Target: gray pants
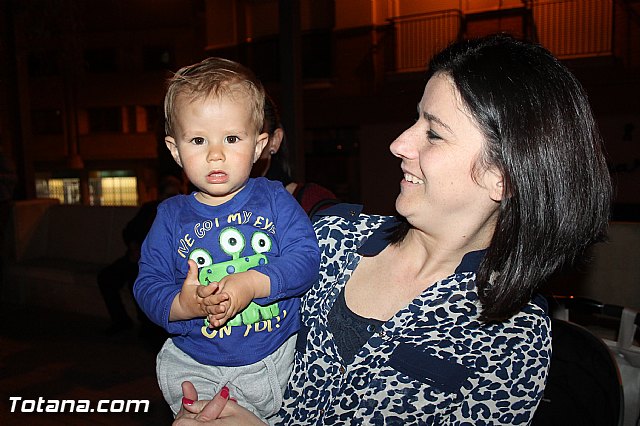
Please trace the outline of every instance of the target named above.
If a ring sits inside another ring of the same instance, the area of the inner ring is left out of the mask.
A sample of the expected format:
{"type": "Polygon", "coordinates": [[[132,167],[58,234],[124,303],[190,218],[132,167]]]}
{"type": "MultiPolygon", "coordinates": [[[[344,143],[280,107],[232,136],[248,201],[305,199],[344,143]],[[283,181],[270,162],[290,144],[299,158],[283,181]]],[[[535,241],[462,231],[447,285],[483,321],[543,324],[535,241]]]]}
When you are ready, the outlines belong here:
{"type": "Polygon", "coordinates": [[[200,364],[173,344],[172,338],[166,341],[157,356],[156,371],[159,385],[165,399],[170,406],[175,416],[182,405],[182,392],[181,383],[186,380],[193,383],[198,393],[199,399],[211,399],[225,385],[229,388],[231,397],[236,399],[240,405],[248,409],[265,421],[279,411],[293,366],[296,338],[295,333],[273,353],[267,357],[253,364],[238,367],[212,366],[200,364]]]}

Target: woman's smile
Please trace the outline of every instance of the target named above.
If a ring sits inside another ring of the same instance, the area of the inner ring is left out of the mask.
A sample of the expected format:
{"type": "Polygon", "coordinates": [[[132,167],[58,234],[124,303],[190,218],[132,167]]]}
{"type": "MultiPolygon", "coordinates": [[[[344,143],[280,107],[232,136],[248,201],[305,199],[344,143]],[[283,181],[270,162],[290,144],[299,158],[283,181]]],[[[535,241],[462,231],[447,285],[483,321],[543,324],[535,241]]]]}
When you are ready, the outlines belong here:
{"type": "Polygon", "coordinates": [[[421,185],[424,184],[424,181],[413,175],[405,172],[404,175],[404,180],[409,183],[421,185]]]}

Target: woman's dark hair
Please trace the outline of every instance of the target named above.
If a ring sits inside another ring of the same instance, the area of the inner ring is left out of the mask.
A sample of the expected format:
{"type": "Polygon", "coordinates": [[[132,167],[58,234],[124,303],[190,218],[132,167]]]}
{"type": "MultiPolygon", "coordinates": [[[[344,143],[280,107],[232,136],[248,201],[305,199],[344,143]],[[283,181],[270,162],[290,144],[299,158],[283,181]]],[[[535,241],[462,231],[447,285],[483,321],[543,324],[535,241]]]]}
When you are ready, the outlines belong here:
{"type": "MultiPolygon", "coordinates": [[[[288,158],[288,150],[286,140],[286,134],[283,134],[283,139],[277,152],[271,155],[271,162],[269,168],[264,176],[271,180],[278,180],[285,186],[292,182],[291,169],[288,158]]],[[[264,103],[264,122],[262,130],[272,136],[275,130],[282,127],[279,111],[273,99],[267,93],[264,103]]]]}
{"type": "Polygon", "coordinates": [[[275,103],[270,95],[266,94],[264,102],[264,116],[263,127],[262,131],[272,135],[274,131],[278,128],[282,127],[281,122],[279,111],[275,103]]]}
{"type": "MultiPolygon", "coordinates": [[[[608,223],[612,190],[602,142],[585,91],[572,73],[547,50],[536,44],[520,41],[506,35],[493,35],[481,38],[454,43],[432,58],[427,75],[444,74],[451,78],[465,105],[483,132],[486,142],[476,166],[478,170],[493,166],[502,172],[504,191],[494,234],[477,274],[477,288],[482,307],[481,319],[485,321],[502,320],[514,314],[527,304],[535,290],[559,267],[575,262],[590,245],[605,238],[608,223]]],[[[406,224],[399,227],[392,239],[400,242],[409,229],[406,224]]]]}

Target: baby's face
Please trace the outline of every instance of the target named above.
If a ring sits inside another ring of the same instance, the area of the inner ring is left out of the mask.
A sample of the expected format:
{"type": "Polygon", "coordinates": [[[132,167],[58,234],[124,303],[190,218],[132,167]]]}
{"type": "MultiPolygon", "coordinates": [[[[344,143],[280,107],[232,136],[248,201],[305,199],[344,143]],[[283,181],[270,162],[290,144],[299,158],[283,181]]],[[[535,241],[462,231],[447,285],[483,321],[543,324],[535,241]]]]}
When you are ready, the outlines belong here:
{"type": "Polygon", "coordinates": [[[242,93],[234,92],[233,94],[190,101],[183,96],[177,96],[176,103],[175,138],[167,136],[165,141],[175,160],[184,170],[191,183],[200,190],[199,201],[211,205],[219,205],[229,200],[246,185],[253,164],[259,157],[268,138],[266,133],[258,134],[252,119],[250,102],[248,96],[242,93]]]}

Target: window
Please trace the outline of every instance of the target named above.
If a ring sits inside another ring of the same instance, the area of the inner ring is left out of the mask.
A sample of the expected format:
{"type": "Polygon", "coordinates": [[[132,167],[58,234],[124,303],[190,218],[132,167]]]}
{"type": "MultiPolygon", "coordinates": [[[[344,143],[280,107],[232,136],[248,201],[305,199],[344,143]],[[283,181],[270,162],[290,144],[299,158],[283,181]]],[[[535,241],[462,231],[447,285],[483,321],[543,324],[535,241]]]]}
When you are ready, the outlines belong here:
{"type": "Polygon", "coordinates": [[[125,133],[140,133],[155,132],[159,123],[161,113],[159,106],[139,105],[131,105],[122,108],[123,116],[122,131],[125,133]]]}
{"type": "Polygon", "coordinates": [[[80,193],[80,178],[36,178],[36,198],[56,198],[63,204],[80,204],[81,200],[80,193]]]}
{"type": "Polygon", "coordinates": [[[97,48],[93,49],[84,50],[84,58],[85,70],[90,73],[94,73],[98,74],[105,73],[115,73],[117,70],[117,59],[116,50],[112,48],[97,48]]]}
{"type": "Polygon", "coordinates": [[[122,132],[123,126],[123,122],[122,111],[120,107],[110,107],[106,108],[91,108],[87,110],[89,125],[89,130],[91,133],[110,132],[122,132]]]}
{"type": "MultiPolygon", "coordinates": [[[[118,170],[116,171],[97,171],[89,172],[88,184],[89,188],[89,205],[96,206],[138,206],[137,181],[133,171],[127,170],[118,170]]],[[[80,177],[57,176],[51,173],[39,173],[36,177],[36,198],[56,198],[63,204],[81,204],[81,181],[80,177]]]]}
{"type": "Polygon", "coordinates": [[[305,34],[302,39],[302,77],[305,79],[326,79],[331,78],[332,70],[331,30],[321,30],[305,34]]]}
{"type": "Polygon", "coordinates": [[[279,48],[278,38],[273,37],[269,37],[254,41],[247,46],[250,51],[249,55],[252,59],[250,67],[263,82],[276,82],[280,80],[280,71],[279,48]]]}
{"type": "Polygon", "coordinates": [[[175,55],[171,49],[164,47],[145,47],[142,52],[143,60],[143,69],[146,71],[162,71],[175,68],[175,55]]]}
{"type": "MultiPolygon", "coordinates": [[[[160,127],[164,122],[164,114],[161,106],[154,105],[138,106],[139,114],[137,116],[144,115],[145,119],[145,127],[139,126],[137,132],[154,132],[159,131],[160,127]]],[[[162,128],[161,132],[164,132],[164,128],[162,128]]],[[[161,134],[164,136],[164,133],[161,134]]]]}
{"type": "MultiPolygon", "coordinates": [[[[317,30],[303,35],[301,41],[301,68],[302,78],[306,80],[317,80],[330,79],[332,75],[332,36],[330,30],[317,30]]],[[[259,40],[254,40],[248,46],[251,62],[249,66],[263,82],[275,82],[280,80],[280,43],[277,37],[265,37],[259,40]]],[[[215,53],[220,55],[220,51],[215,53]]]]}
{"type": "Polygon", "coordinates": [[[56,76],[60,74],[57,61],[57,54],[52,51],[40,51],[38,52],[30,52],[28,58],[28,73],[31,78],[38,78],[56,76]]]}
{"type": "Polygon", "coordinates": [[[132,171],[98,171],[90,173],[89,182],[89,204],[95,206],[136,206],[138,203],[137,184],[137,180],[132,171]]]}
{"type": "Polygon", "coordinates": [[[56,135],[63,134],[64,131],[63,126],[62,114],[60,110],[54,109],[49,110],[35,110],[31,111],[31,119],[33,134],[36,135],[56,135]]]}

